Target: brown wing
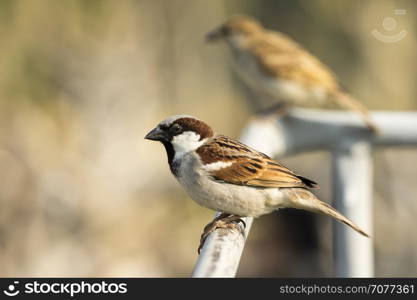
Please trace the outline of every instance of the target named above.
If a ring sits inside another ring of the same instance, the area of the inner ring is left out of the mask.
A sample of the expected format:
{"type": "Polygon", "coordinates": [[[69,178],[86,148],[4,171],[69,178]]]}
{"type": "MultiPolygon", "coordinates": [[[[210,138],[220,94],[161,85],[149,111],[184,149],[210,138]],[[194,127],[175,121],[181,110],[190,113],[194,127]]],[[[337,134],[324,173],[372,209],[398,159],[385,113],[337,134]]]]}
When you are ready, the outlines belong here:
{"type": "Polygon", "coordinates": [[[285,35],[278,32],[267,32],[252,42],[252,51],[257,59],[262,70],[269,75],[276,76],[290,80],[296,80],[307,86],[319,85],[328,88],[329,90],[336,89],[338,85],[335,75],[323,64],[316,58],[305,50],[294,41],[285,35]]]}
{"type": "Polygon", "coordinates": [[[223,136],[218,136],[198,149],[197,151],[206,166],[219,161],[232,163],[231,165],[220,169],[214,169],[208,168],[208,172],[215,180],[240,185],[268,188],[279,187],[298,187],[311,188],[316,186],[315,182],[301,176],[297,175],[284,166],[275,161],[266,155],[250,148],[247,146],[223,136]]]}

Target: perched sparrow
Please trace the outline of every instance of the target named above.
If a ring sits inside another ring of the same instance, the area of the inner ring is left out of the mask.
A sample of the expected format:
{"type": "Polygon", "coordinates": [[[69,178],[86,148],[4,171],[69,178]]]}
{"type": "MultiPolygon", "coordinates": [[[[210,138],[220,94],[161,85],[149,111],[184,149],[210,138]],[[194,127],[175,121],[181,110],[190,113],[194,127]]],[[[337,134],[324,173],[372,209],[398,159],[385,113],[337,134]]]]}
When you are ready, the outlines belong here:
{"type": "Polygon", "coordinates": [[[264,28],[254,19],[243,16],[235,16],[215,30],[207,34],[207,41],[225,40],[231,50],[235,69],[242,79],[260,97],[259,102],[266,99],[270,102],[295,106],[328,108],[334,106],[352,110],[360,114],[367,126],[375,132],[377,128],[370,118],[367,110],[362,104],[355,100],[342,90],[334,74],[316,58],[289,37],[279,32],[271,31],[264,28]]]}
{"type": "Polygon", "coordinates": [[[243,144],[221,135],[216,135],[212,128],[203,122],[193,117],[185,115],[178,115],[167,118],[145,136],[146,139],[160,141],[165,147],[167,153],[170,170],[192,199],[199,204],[206,207],[224,213],[205,228],[202,240],[211,232],[219,227],[229,227],[232,222],[244,217],[257,217],[282,208],[295,208],[324,214],[332,217],[346,224],[364,236],[368,236],[364,231],[329,205],[319,200],[309,189],[316,186],[315,182],[296,174],[268,156],[243,144]]]}

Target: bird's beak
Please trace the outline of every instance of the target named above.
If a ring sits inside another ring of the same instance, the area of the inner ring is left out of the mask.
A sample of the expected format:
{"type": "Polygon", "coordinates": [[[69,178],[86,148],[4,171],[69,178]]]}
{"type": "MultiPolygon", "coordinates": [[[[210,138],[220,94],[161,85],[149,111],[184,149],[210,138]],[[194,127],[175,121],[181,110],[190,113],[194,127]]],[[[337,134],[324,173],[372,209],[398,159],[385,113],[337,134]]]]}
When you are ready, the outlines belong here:
{"type": "Polygon", "coordinates": [[[217,41],[223,37],[223,34],[221,26],[220,28],[217,28],[211,31],[206,34],[206,42],[213,42],[217,41]]]}
{"type": "Polygon", "coordinates": [[[145,139],[156,141],[162,141],[167,140],[167,137],[165,132],[158,127],[157,127],[153,129],[145,136],[145,139]]]}

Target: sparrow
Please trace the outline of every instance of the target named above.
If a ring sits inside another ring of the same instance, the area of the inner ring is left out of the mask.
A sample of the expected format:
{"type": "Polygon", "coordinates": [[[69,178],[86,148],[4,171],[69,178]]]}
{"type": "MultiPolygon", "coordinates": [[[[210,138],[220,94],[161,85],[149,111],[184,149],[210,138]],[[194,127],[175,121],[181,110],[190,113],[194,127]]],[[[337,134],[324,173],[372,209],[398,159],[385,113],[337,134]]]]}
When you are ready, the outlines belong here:
{"type": "Polygon", "coordinates": [[[191,198],[200,205],[223,213],[205,227],[199,249],[200,250],[206,237],[217,228],[231,228],[238,223],[241,217],[258,217],[283,208],[294,208],[328,215],[349,226],[364,236],[369,237],[363,230],[328,204],[318,199],[309,189],[317,187],[317,183],[295,173],[270,157],[226,136],[216,134],[212,128],[202,121],[194,117],[186,115],[176,115],[167,118],[161,122],[145,136],[145,139],[161,142],[165,148],[170,169],[172,173],[191,198]]]}
{"type": "Polygon", "coordinates": [[[282,33],[265,29],[257,20],[246,16],[234,16],[222,25],[206,35],[207,41],[212,42],[223,40],[229,46],[233,59],[233,65],[236,72],[245,83],[259,96],[258,101],[265,100],[272,102],[280,107],[288,105],[303,107],[316,107],[327,108],[335,106],[353,111],[359,114],[365,123],[372,131],[377,132],[377,127],[371,119],[366,108],[342,89],[335,76],[330,69],[291,38],[282,33]]]}

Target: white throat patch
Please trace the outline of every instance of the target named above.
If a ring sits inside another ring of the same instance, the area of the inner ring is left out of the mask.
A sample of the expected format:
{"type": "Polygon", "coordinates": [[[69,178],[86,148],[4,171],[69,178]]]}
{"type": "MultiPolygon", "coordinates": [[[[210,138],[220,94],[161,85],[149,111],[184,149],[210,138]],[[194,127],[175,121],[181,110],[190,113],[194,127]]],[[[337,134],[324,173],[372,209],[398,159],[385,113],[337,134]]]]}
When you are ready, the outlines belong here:
{"type": "Polygon", "coordinates": [[[174,136],[171,142],[175,151],[175,155],[174,159],[181,159],[183,155],[198,148],[203,144],[204,144],[206,139],[200,140],[200,135],[192,131],[186,131],[180,134],[181,135],[174,136]]]}
{"type": "Polygon", "coordinates": [[[247,46],[248,41],[247,37],[244,36],[240,34],[236,34],[226,39],[226,41],[234,50],[238,50],[247,46]]]}

